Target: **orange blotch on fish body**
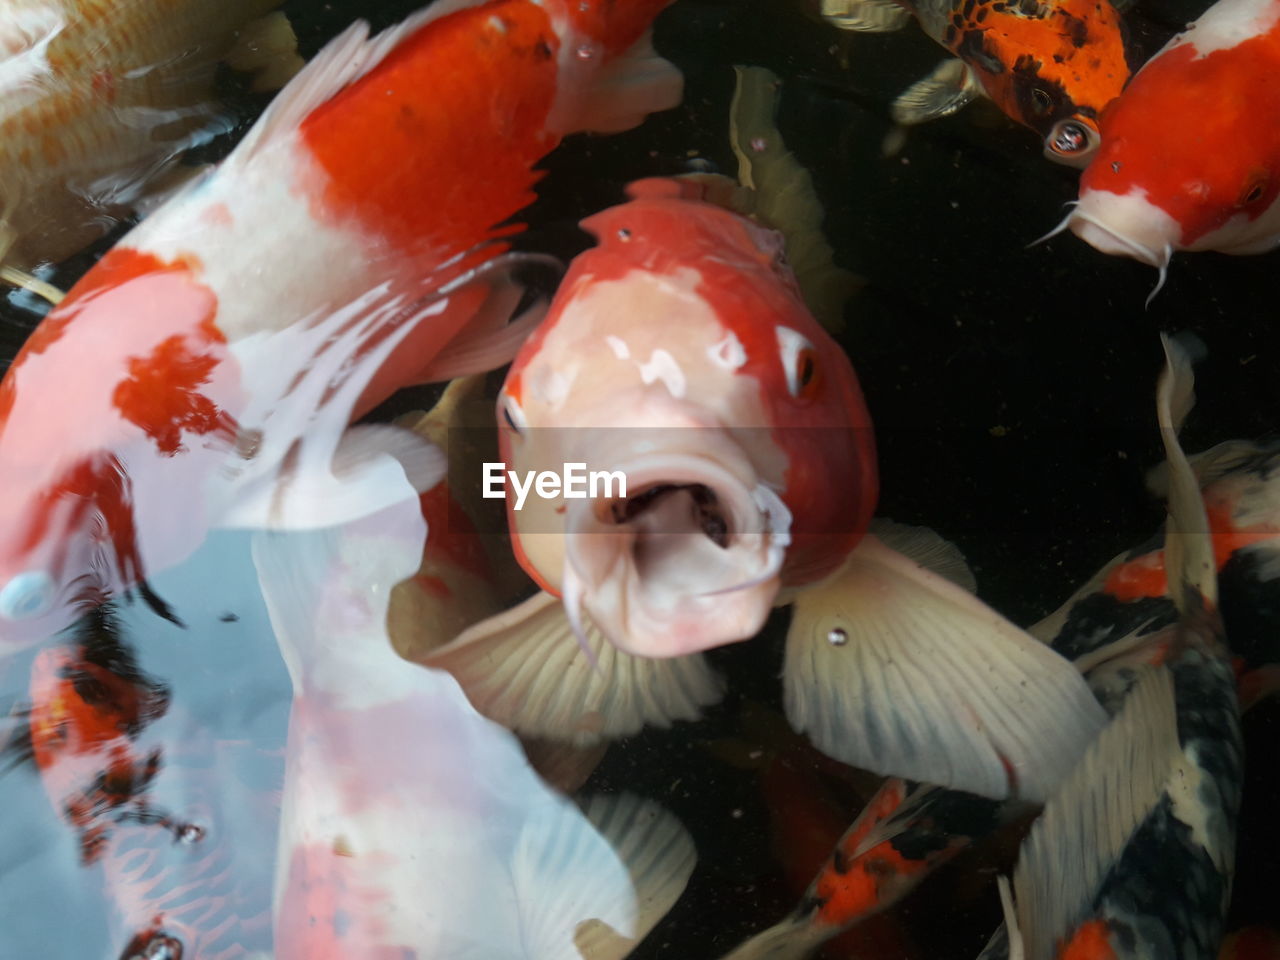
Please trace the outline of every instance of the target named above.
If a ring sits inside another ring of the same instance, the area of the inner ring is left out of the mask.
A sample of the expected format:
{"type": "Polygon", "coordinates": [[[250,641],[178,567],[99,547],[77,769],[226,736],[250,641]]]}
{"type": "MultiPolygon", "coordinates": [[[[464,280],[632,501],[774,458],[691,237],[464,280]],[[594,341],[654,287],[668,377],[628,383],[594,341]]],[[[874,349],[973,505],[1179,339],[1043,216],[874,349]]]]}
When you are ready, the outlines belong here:
{"type": "Polygon", "coordinates": [[[1109,941],[1109,927],[1105,920],[1094,919],[1084,923],[1062,947],[1058,954],[1058,960],[1116,960],[1116,954],[1109,941]]]}
{"type": "Polygon", "coordinates": [[[423,26],[391,52],[380,65],[307,116],[301,127],[303,140],[327,177],[313,206],[321,221],[357,224],[403,251],[436,255],[467,250],[502,232],[492,229],[534,200],[535,163],[555,146],[557,138],[545,129],[556,91],[558,38],[544,9],[524,0],[505,0],[451,13],[423,26]],[[485,177],[477,181],[475,170],[485,170],[485,177]],[[401,158],[388,165],[387,156],[401,158]]]}

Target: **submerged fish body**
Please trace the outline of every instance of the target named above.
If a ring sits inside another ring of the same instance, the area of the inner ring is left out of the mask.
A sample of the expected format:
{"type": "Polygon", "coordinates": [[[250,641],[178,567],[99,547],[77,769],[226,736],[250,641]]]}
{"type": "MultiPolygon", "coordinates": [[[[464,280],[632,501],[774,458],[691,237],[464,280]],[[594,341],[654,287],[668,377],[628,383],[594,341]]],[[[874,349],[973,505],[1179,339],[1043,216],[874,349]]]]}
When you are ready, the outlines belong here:
{"type": "Polygon", "coordinates": [[[118,211],[138,197],[149,180],[216,118],[213,81],[216,62],[228,52],[237,30],[280,4],[275,0],[230,0],[226,2],[136,0],[9,0],[0,13],[0,259],[26,269],[43,260],[61,260],[106,231],[104,212],[118,211]]]}
{"type": "Polygon", "coordinates": [[[87,591],[120,592],[189,554],[213,525],[323,526],[372,511],[405,469],[426,486],[438,476],[439,462],[389,429],[339,441],[348,423],[404,384],[490,368],[507,360],[539,311],[528,311],[525,324],[502,329],[522,295],[499,237],[515,228],[496,228],[532,200],[533,165],[570,131],[625,129],[680,98],[680,73],[652,52],[646,29],[667,0],[613,6],[495,0],[439,3],[372,39],[359,22],[327,47],[284,91],[221,167],[155,212],[102,259],[33,333],[0,385],[0,472],[4,506],[0,547],[0,635],[7,646],[38,641],[66,624],[70,605],[87,591]],[[442,89],[436,82],[448,64],[453,83],[442,89]]]}
{"type": "Polygon", "coordinates": [[[877,492],[873,439],[868,415],[849,360],[807,311],[784,260],[779,236],[723,208],[680,193],[685,187],[672,181],[645,181],[632,187],[633,200],[584,221],[600,245],[576,259],[543,325],[517,357],[500,396],[503,459],[516,474],[559,469],[571,461],[625,478],[626,489],[593,499],[529,497],[517,510],[515,495],[506,499],[519,562],[541,586],[581,608],[618,648],[645,656],[672,656],[750,637],[760,629],[781,587],[804,585],[831,572],[865,533],[877,492]]]}
{"type": "Polygon", "coordinates": [[[1127,89],[1102,118],[1103,147],[1081,177],[1079,201],[1066,221],[1075,233],[1103,253],[1132,257],[1165,271],[1173,252],[1209,250],[1232,254],[1262,253],[1280,244],[1280,96],[1271,80],[1280,68],[1280,4],[1273,0],[1220,0],[1157,54],[1134,77],[1127,89]]]}
{"type": "Polygon", "coordinates": [[[693,868],[693,846],[680,826],[652,804],[618,796],[590,805],[585,814],[539,781],[514,737],[474,712],[450,676],[401,659],[386,632],[390,588],[419,568],[424,553],[421,505],[406,482],[404,499],[395,507],[333,532],[257,533],[253,552],[272,622],[296,690],[289,731],[275,898],[275,954],[280,960],[388,956],[475,956],[498,960],[572,955],[586,921],[597,921],[627,947],[588,955],[620,959],[674,902],[693,868]]]}
{"type": "Polygon", "coordinates": [[[895,118],[902,123],[917,123],[954,112],[981,93],[990,98],[1006,115],[1041,135],[1047,158],[1082,167],[1099,146],[1098,117],[1123,89],[1129,77],[1121,18],[1110,0],[899,0],[824,0],[824,14],[843,29],[875,32],[900,28],[909,10],[930,37],[958,58],[944,63],[931,75],[910,88],[894,104],[895,118]]]}
{"type": "Polygon", "coordinates": [[[117,824],[130,821],[164,823],[168,818],[150,808],[148,792],[161,764],[159,749],[144,753],[136,743],[141,731],[168,708],[167,689],[135,671],[110,668],[87,658],[83,646],[57,646],[41,651],[33,663],[30,692],[32,705],[28,719],[32,757],[51,805],[76,833],[83,865],[98,861],[117,824]]]}
{"type": "Polygon", "coordinates": [[[28,716],[31,756],[51,805],[75,832],[82,867],[96,870],[110,918],[104,956],[125,958],[167,956],[206,960],[230,960],[270,946],[269,867],[256,848],[276,824],[271,795],[250,795],[238,781],[247,761],[262,764],[257,746],[199,738],[163,747],[151,737],[150,724],[171,715],[169,689],[142,672],[110,613],[95,613],[76,628],[76,645],[52,646],[39,652],[32,665],[31,706],[28,716]],[[158,789],[180,804],[182,819],[153,801],[158,789]]]}

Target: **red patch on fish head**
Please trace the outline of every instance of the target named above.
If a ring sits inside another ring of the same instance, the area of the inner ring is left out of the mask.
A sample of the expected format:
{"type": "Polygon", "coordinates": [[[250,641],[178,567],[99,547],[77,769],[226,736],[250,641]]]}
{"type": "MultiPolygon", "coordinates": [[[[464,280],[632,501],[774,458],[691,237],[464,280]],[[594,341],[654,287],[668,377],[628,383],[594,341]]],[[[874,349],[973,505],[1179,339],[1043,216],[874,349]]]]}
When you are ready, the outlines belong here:
{"type": "MultiPolygon", "coordinates": [[[[547,320],[522,348],[504,385],[500,408],[500,436],[503,459],[510,464],[517,435],[526,426],[512,419],[523,415],[526,376],[567,304],[593,284],[623,279],[638,270],[659,277],[681,278],[696,272],[694,295],[701,299],[720,325],[731,353],[707,375],[730,390],[749,389],[757,394],[765,425],[726,423],[726,429],[743,429],[738,439],[752,460],[765,461],[767,456],[752,456],[750,446],[781,453],[787,462],[778,493],[791,513],[790,544],[783,572],[784,583],[807,583],[835,569],[865,532],[877,497],[876,459],[870,420],[854,371],[842,348],[823,330],[804,306],[794,275],[784,259],[782,237],[716,204],[702,201],[703,185],[687,181],[645,180],[630,186],[631,201],[584,219],[582,226],[598,238],[599,245],[576,260],[556,297],[547,320]]],[[[517,541],[516,554],[527,571],[534,572],[517,541]]]]}
{"type": "Polygon", "coordinates": [[[1121,195],[1141,191],[1147,201],[1169,214],[1181,227],[1180,247],[1187,247],[1238,217],[1251,222],[1269,208],[1280,193],[1280,126],[1259,119],[1280,115],[1280,85],[1272,82],[1280,64],[1280,29],[1198,57],[1194,42],[1186,42],[1160,55],[1134,77],[1124,95],[1109,106],[1100,119],[1102,148],[1081,177],[1081,191],[1106,191],[1121,195]]]}

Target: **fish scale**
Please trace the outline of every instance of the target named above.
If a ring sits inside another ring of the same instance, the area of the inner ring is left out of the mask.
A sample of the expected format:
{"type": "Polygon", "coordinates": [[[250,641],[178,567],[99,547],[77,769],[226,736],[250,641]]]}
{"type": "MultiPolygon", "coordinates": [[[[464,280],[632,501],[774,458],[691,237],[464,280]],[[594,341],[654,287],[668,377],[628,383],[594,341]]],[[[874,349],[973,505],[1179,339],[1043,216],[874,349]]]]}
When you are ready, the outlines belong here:
{"type": "Polygon", "coordinates": [[[4,252],[4,233],[15,242],[10,261],[24,267],[68,256],[104,231],[93,215],[98,202],[118,193],[121,202],[188,143],[191,136],[214,117],[214,65],[229,49],[238,28],[278,6],[280,0],[226,0],[217,4],[191,0],[13,0],[0,15],[0,49],[9,55],[0,64],[0,257],[4,252]]]}

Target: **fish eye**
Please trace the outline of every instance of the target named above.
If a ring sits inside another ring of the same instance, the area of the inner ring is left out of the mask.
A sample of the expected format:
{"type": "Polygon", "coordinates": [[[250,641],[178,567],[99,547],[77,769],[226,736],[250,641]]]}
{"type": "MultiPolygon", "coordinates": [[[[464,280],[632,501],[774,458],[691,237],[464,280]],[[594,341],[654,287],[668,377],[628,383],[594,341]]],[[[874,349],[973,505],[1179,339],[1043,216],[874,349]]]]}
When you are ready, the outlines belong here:
{"type": "Polygon", "coordinates": [[[816,387],[819,372],[816,349],[808,339],[796,331],[785,327],[777,327],[777,333],[782,362],[786,377],[787,387],[791,396],[798,399],[811,394],[816,387]]]}
{"type": "Polygon", "coordinates": [[[503,419],[510,430],[518,436],[522,435],[527,426],[527,422],[521,408],[514,398],[507,394],[503,394],[500,402],[503,419]]]}
{"type": "Polygon", "coordinates": [[[1037,114],[1043,115],[1048,113],[1053,108],[1053,100],[1049,93],[1040,87],[1031,87],[1031,93],[1033,108],[1037,114]]]}
{"type": "Polygon", "coordinates": [[[1073,117],[1058,121],[1051,129],[1045,140],[1045,155],[1050,159],[1082,167],[1092,156],[1099,146],[1100,140],[1097,130],[1086,121],[1073,117]]]}
{"type": "Polygon", "coordinates": [[[53,579],[47,572],[40,570],[30,570],[17,575],[8,581],[0,592],[0,616],[12,621],[17,621],[35,618],[47,612],[53,605],[55,586],[53,579]]]}
{"type": "Polygon", "coordinates": [[[1242,206],[1251,205],[1261,199],[1265,193],[1268,185],[1268,178],[1264,176],[1256,177],[1247,183],[1241,194],[1238,205],[1242,206]]]}

